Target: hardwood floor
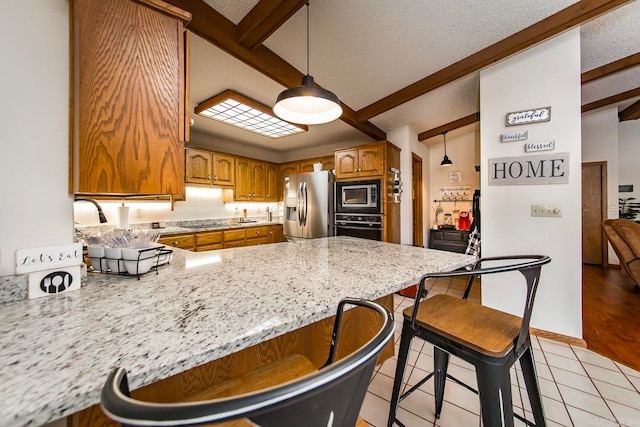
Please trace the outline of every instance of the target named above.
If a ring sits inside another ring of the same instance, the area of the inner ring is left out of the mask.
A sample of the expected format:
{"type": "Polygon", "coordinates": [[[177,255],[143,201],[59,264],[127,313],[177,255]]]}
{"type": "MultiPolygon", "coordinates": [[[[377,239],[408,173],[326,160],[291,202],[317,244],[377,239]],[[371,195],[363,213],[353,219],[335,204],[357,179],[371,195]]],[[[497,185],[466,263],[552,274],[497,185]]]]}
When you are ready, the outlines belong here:
{"type": "Polygon", "coordinates": [[[636,370],[640,370],[640,291],[622,270],[590,265],[583,265],[583,337],[589,349],[626,365],[636,370]]]}

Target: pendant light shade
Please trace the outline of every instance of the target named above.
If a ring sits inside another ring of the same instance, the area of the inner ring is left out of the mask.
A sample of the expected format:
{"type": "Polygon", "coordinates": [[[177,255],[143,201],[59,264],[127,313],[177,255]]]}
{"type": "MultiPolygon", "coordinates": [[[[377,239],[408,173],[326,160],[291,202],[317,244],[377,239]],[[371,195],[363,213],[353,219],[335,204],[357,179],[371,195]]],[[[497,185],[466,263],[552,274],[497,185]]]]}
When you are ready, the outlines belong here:
{"type": "Polygon", "coordinates": [[[307,74],[303,77],[301,85],[296,87],[290,88],[280,93],[273,108],[274,113],[283,120],[294,123],[310,125],[326,123],[333,121],[340,117],[342,113],[342,109],[338,97],[332,92],[315,85],[314,79],[309,73],[309,3],[307,3],[307,74]]]}
{"type": "Polygon", "coordinates": [[[446,131],[442,133],[444,142],[444,157],[442,161],[441,162],[441,166],[451,166],[453,163],[448,157],[446,153],[446,134],[447,132],[446,131]]]}

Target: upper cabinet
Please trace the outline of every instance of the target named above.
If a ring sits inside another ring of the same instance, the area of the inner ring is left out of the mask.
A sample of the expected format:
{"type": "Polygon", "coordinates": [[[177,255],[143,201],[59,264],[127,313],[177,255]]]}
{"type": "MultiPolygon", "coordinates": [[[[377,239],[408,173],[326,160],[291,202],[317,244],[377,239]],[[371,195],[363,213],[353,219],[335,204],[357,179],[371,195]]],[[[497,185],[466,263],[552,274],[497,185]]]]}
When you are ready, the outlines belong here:
{"type": "Polygon", "coordinates": [[[147,0],[145,5],[129,0],[73,0],[73,101],[73,192],[89,194],[184,194],[184,142],[188,137],[187,87],[188,35],[184,30],[183,21],[191,18],[189,14],[176,8],[162,8],[167,3],[147,0]],[[153,7],[157,2],[159,9],[153,7]]]}
{"type": "Polygon", "coordinates": [[[225,154],[209,152],[209,151],[190,148],[185,148],[185,183],[228,187],[235,185],[235,160],[234,156],[225,154]]]}
{"type": "Polygon", "coordinates": [[[355,148],[337,151],[335,153],[335,173],[336,179],[344,179],[382,176],[384,173],[385,143],[378,143],[355,148]]]}
{"type": "Polygon", "coordinates": [[[238,157],[236,160],[236,181],[234,195],[235,201],[277,201],[277,166],[268,162],[238,157]]]}

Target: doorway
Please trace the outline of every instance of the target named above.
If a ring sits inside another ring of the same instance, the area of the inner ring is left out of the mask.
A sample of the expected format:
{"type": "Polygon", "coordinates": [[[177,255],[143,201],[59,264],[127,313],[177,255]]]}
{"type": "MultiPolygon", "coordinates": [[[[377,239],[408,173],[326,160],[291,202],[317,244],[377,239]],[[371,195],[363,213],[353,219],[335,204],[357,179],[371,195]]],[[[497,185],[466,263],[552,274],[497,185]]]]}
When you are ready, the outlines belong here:
{"type": "Polygon", "coordinates": [[[601,265],[608,266],[608,245],[600,224],[607,218],[607,162],[589,162],[582,164],[582,260],[583,264],[601,265]]]}
{"type": "Polygon", "coordinates": [[[423,203],[422,190],[423,186],[422,175],[422,159],[414,153],[412,153],[412,184],[411,188],[412,194],[413,233],[413,246],[423,247],[423,203]]]}

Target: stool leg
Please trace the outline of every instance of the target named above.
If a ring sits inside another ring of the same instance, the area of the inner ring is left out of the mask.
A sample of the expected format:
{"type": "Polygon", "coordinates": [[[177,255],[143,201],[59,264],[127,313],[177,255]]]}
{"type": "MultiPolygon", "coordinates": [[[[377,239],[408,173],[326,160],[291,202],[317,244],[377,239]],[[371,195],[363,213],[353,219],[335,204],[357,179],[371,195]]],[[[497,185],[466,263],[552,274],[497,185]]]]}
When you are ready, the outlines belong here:
{"type": "Polygon", "coordinates": [[[449,353],[442,350],[437,347],[434,347],[434,388],[436,404],[435,405],[435,412],[436,418],[440,418],[443,402],[446,380],[447,371],[449,359],[449,353]]]}
{"type": "Polygon", "coordinates": [[[397,363],[391,399],[387,426],[391,427],[395,421],[396,417],[397,408],[399,401],[403,377],[408,357],[413,336],[413,332],[409,321],[404,320],[398,354],[397,363]]]}
{"type": "Polygon", "coordinates": [[[534,417],[535,425],[539,427],[544,427],[546,424],[540,391],[535,368],[535,363],[531,347],[528,347],[524,354],[520,357],[520,362],[526,387],[534,417]]]}
{"type": "Polygon", "coordinates": [[[502,365],[495,365],[487,363],[476,364],[476,374],[481,407],[483,426],[488,427],[500,426],[507,427],[513,427],[514,423],[511,389],[509,367],[502,365]]]}

